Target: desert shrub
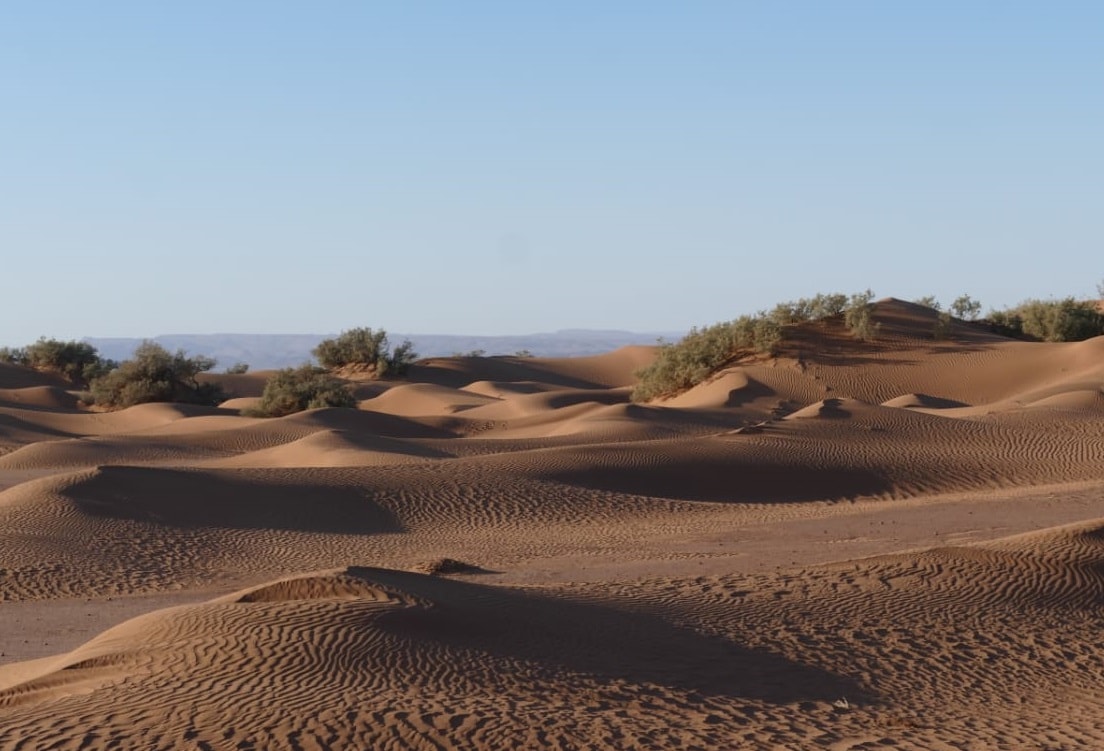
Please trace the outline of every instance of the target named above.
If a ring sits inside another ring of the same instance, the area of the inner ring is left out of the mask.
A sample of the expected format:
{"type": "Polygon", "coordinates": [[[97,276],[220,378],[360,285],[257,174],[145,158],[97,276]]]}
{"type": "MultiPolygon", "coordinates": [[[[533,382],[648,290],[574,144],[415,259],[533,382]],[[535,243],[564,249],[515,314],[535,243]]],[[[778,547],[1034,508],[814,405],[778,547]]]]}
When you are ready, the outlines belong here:
{"type": "Polygon", "coordinates": [[[239,362],[226,368],[225,374],[232,375],[242,375],[248,373],[250,367],[247,363],[239,362]]]}
{"type": "Polygon", "coordinates": [[[762,312],[754,316],[744,316],[733,321],[691,330],[683,339],[676,343],[662,343],[656,361],[636,373],[639,381],[632,395],[635,401],[646,401],[657,397],[676,393],[699,383],[735,357],[756,352],[772,352],[781,339],[781,327],[773,316],[762,312]]]}
{"type": "Polygon", "coordinates": [[[874,293],[869,289],[864,292],[851,295],[844,313],[844,321],[847,328],[856,338],[866,341],[874,338],[878,326],[872,320],[873,301],[874,293]]]}
{"type": "Polygon", "coordinates": [[[1023,335],[1049,342],[1080,341],[1097,336],[1104,335],[1104,317],[1090,302],[1079,302],[1072,298],[1066,298],[1062,300],[1053,301],[1031,300],[1021,304],[1013,313],[1020,318],[1023,335]]]}
{"type": "Polygon", "coordinates": [[[1013,310],[1004,310],[1000,311],[994,310],[990,311],[985,321],[991,331],[1000,335],[1015,338],[1024,338],[1023,321],[1021,317],[1013,310]]]}
{"type": "Polygon", "coordinates": [[[173,354],[153,341],[144,341],[135,351],[133,357],[106,373],[92,379],[89,392],[96,405],[112,408],[123,408],[147,402],[169,402],[216,405],[226,398],[218,384],[198,382],[197,375],[212,369],[217,362],[211,358],[203,356],[188,357],[182,349],[173,354]]]}
{"type": "Polygon", "coordinates": [[[20,348],[2,347],[0,350],[0,362],[9,364],[20,365],[27,365],[27,354],[25,348],[20,348]]]}
{"type": "Polygon", "coordinates": [[[839,315],[845,311],[848,301],[848,296],[841,293],[834,293],[832,294],[818,294],[809,301],[810,317],[815,320],[827,318],[839,315]]]}
{"type": "Polygon", "coordinates": [[[942,307],[935,296],[931,295],[928,295],[912,301],[916,304],[937,311],[941,311],[942,307]]]}
{"type": "Polygon", "coordinates": [[[636,401],[645,401],[678,393],[701,382],[733,360],[756,353],[773,353],[784,339],[787,328],[808,321],[830,318],[846,314],[848,328],[865,334],[864,338],[871,338],[876,328],[870,320],[872,294],[869,290],[859,295],[823,294],[778,304],[770,312],[762,311],[752,316],[742,316],[732,321],[693,329],[682,339],[674,343],[660,342],[660,349],[655,361],[635,374],[639,380],[631,397],[636,401]]]}
{"type": "Polygon", "coordinates": [[[310,365],[305,365],[298,368],[288,368],[277,371],[266,383],[261,399],[257,407],[245,411],[246,415],[264,417],[278,417],[309,409],[332,407],[355,407],[357,402],[348,385],[324,369],[310,365]]]}
{"type": "Polygon", "coordinates": [[[76,385],[85,386],[95,378],[103,375],[119,365],[111,360],[101,358],[96,348],[86,342],[66,341],[43,337],[34,343],[20,348],[0,348],[0,361],[30,367],[37,370],[57,373],[76,385]]]}
{"type": "Polygon", "coordinates": [[[374,331],[366,326],[343,331],[338,337],[322,341],[312,352],[322,367],[329,369],[348,367],[358,367],[370,371],[377,377],[388,375],[403,375],[417,358],[410,340],[405,340],[392,350],[385,330],[374,331]]]}
{"type": "Polygon", "coordinates": [[[780,326],[792,325],[813,320],[819,320],[832,317],[843,313],[848,303],[848,296],[843,294],[818,294],[811,298],[800,298],[796,300],[780,303],[771,311],[770,318],[780,326]]]}
{"type": "Polygon", "coordinates": [[[955,317],[966,320],[972,321],[977,319],[981,311],[982,306],[980,302],[972,299],[969,295],[965,294],[957,298],[950,304],[949,309],[955,317]]]}
{"type": "Polygon", "coordinates": [[[938,314],[935,324],[933,327],[933,338],[937,340],[945,340],[951,337],[953,318],[949,312],[943,311],[938,314]]]}
{"type": "Polygon", "coordinates": [[[63,341],[51,338],[42,337],[34,343],[18,349],[4,348],[0,353],[0,361],[23,365],[42,371],[55,372],[77,385],[86,385],[94,378],[102,375],[115,367],[117,363],[102,359],[95,347],[85,342],[71,341],[63,341]]]}
{"type": "Polygon", "coordinates": [[[1011,309],[989,312],[986,323],[993,332],[1006,336],[1054,342],[1080,341],[1104,334],[1104,316],[1091,301],[1077,301],[1073,297],[1060,300],[1028,300],[1011,309]]]}

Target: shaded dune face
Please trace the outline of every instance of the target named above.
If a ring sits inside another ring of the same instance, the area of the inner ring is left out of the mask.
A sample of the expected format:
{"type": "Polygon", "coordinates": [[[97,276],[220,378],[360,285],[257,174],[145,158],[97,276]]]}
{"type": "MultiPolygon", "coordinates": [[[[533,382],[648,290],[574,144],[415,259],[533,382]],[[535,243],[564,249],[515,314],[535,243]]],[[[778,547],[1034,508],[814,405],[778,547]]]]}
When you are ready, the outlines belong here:
{"type": "Polygon", "coordinates": [[[48,703],[54,719],[35,726],[43,742],[64,737],[69,721],[105,716],[91,740],[130,742],[151,736],[158,746],[250,740],[289,748],[300,735],[345,743],[416,742],[428,733],[445,748],[490,748],[511,738],[525,738],[537,728],[599,742],[605,733],[655,732],[670,722],[703,740],[722,738],[720,727],[743,702],[778,704],[864,693],[850,680],[721,638],[700,634],[645,612],[628,612],[597,603],[569,600],[380,569],[353,568],[340,572],[281,581],[232,595],[209,604],[151,614],[113,629],[34,675],[24,674],[0,691],[0,705],[17,731],[48,703]],[[621,713],[603,718],[601,709],[619,707],[621,713]],[[296,721],[290,722],[286,707],[296,707],[296,721]],[[265,701],[240,701],[263,694],[265,701]]]}
{"type": "Polygon", "coordinates": [[[238,410],[263,389],[263,374],[227,377],[240,398],[216,408],[151,403],[107,414],[85,409],[68,385],[21,367],[0,365],[0,750],[42,748],[292,749],[721,748],[933,749],[938,748],[1104,748],[1104,657],[1097,640],[1104,620],[1104,337],[1074,344],[1025,343],[955,323],[948,341],[933,340],[934,312],[888,299],[876,305],[877,339],[860,343],[836,323],[803,325],[775,357],[737,360],[690,390],[645,404],[631,402],[633,373],[655,357],[655,348],[633,347],[586,359],[444,357],[418,364],[404,381],[357,381],[358,408],[313,410],[276,419],[245,418],[238,410]]]}

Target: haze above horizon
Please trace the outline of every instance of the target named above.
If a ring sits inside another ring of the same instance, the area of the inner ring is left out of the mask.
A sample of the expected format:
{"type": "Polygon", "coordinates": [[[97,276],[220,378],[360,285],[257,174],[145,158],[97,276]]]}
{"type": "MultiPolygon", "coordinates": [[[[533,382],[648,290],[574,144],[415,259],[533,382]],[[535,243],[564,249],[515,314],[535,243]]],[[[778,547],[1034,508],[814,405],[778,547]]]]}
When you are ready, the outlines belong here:
{"type": "Polygon", "coordinates": [[[0,243],[4,284],[0,345],[21,345],[40,337],[141,337],[180,332],[311,333],[366,325],[393,331],[502,335],[567,329],[686,330],[817,292],[872,290],[879,296],[952,298],[965,292],[996,308],[1030,297],[1095,296],[1104,230],[1104,98],[1104,7],[1091,4],[832,3],[553,4],[211,3],[115,3],[7,8],[0,24],[0,243]]]}

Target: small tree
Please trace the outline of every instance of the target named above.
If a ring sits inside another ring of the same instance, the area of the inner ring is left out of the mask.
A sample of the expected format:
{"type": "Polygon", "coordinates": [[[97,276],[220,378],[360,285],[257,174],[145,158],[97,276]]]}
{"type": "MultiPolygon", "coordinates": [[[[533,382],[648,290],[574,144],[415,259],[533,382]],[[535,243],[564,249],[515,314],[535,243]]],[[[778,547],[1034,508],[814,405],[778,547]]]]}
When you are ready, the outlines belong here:
{"type": "Polygon", "coordinates": [[[325,369],[308,365],[297,368],[288,368],[277,371],[267,382],[258,407],[244,411],[247,415],[261,417],[278,417],[310,409],[333,407],[351,408],[357,405],[356,399],[346,383],[328,373],[325,369]]]}
{"type": "Polygon", "coordinates": [[[214,406],[225,399],[225,394],[217,384],[199,382],[197,376],[212,369],[216,363],[214,359],[204,356],[188,357],[182,349],[172,354],[159,344],[146,340],[136,349],[132,359],[124,361],[111,371],[92,380],[90,392],[96,404],[110,408],[123,408],[147,402],[170,402],[200,404],[214,406]]]}
{"type": "Polygon", "coordinates": [[[27,365],[27,357],[26,348],[20,348],[2,347],[0,350],[0,362],[15,365],[27,365]]]}
{"type": "Polygon", "coordinates": [[[853,294],[844,313],[846,326],[856,338],[866,341],[874,338],[877,328],[872,319],[873,300],[874,294],[869,288],[866,292],[853,294]]]}
{"type": "Polygon", "coordinates": [[[405,340],[392,351],[389,346],[387,334],[384,330],[374,331],[370,328],[363,327],[343,331],[338,337],[322,341],[312,352],[322,366],[330,370],[347,367],[362,368],[379,377],[404,374],[417,358],[410,340],[405,340]]]}
{"type": "Polygon", "coordinates": [[[935,311],[940,311],[942,308],[936,297],[932,295],[928,295],[914,300],[914,303],[931,309],[935,311]]]}
{"type": "Polygon", "coordinates": [[[1028,336],[1050,342],[1080,341],[1104,334],[1104,315],[1097,311],[1095,305],[1070,298],[1054,301],[1030,300],[1020,305],[1015,312],[1022,322],[1022,332],[1028,336]]]}
{"type": "Polygon", "coordinates": [[[953,301],[950,306],[950,311],[957,317],[961,319],[972,321],[977,319],[981,311],[982,306],[980,302],[974,300],[968,295],[964,294],[953,301]]]}
{"type": "Polygon", "coordinates": [[[953,319],[950,313],[944,311],[939,313],[933,328],[933,338],[937,340],[944,340],[949,339],[952,331],[953,319]]]}
{"type": "Polygon", "coordinates": [[[94,346],[85,342],[60,340],[43,337],[34,343],[18,349],[5,348],[0,349],[0,361],[30,367],[37,370],[57,373],[76,385],[81,386],[87,385],[92,379],[102,375],[118,365],[114,361],[102,359],[94,346]]]}

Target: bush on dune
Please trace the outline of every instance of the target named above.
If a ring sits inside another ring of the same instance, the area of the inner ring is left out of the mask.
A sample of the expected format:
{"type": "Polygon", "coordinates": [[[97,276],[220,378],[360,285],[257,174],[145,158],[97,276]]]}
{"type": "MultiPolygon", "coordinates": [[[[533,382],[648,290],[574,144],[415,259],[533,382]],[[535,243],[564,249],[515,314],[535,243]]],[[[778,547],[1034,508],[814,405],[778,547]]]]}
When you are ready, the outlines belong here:
{"type": "Polygon", "coordinates": [[[725,363],[739,354],[764,353],[771,352],[779,341],[780,327],[771,316],[761,314],[755,317],[744,316],[733,321],[692,330],[677,343],[662,343],[656,361],[637,373],[639,382],[633,392],[633,400],[645,401],[686,389],[700,382],[725,363]]]}
{"type": "Polygon", "coordinates": [[[1094,303],[1068,297],[1061,300],[1028,300],[1011,309],[990,312],[987,321],[992,331],[1006,336],[1052,342],[1063,342],[1080,341],[1098,336],[1104,335],[1104,314],[1099,311],[1094,303]]]}
{"type": "Polygon", "coordinates": [[[57,373],[76,385],[83,386],[118,366],[116,362],[101,358],[96,348],[85,342],[60,340],[43,337],[34,343],[20,348],[0,348],[0,361],[30,367],[40,371],[57,373]]]}
{"type": "Polygon", "coordinates": [[[387,333],[383,330],[373,331],[369,326],[345,331],[335,338],[322,341],[312,352],[322,367],[330,370],[350,367],[363,369],[378,377],[404,375],[417,358],[410,340],[405,340],[393,349],[389,345],[387,333]]]}
{"type": "Polygon", "coordinates": [[[97,405],[113,409],[126,408],[137,404],[155,402],[172,402],[214,406],[225,399],[225,394],[216,383],[199,383],[197,376],[212,369],[216,363],[212,358],[202,356],[188,357],[182,349],[173,354],[155,342],[145,341],[136,349],[132,358],[121,363],[114,369],[93,379],[90,386],[90,394],[97,405]]]}
{"type": "Polygon", "coordinates": [[[660,351],[652,364],[636,373],[639,380],[632,394],[633,401],[646,401],[680,392],[700,383],[732,360],[754,354],[772,354],[783,339],[787,328],[805,322],[842,316],[849,331],[858,338],[866,340],[874,337],[877,327],[871,319],[873,293],[869,290],[855,295],[823,294],[778,304],[769,312],[763,311],[753,316],[743,316],[732,321],[694,329],[676,343],[661,343],[660,351]]]}
{"type": "Polygon", "coordinates": [[[256,407],[244,411],[246,415],[258,417],[279,417],[309,409],[336,407],[350,408],[356,406],[357,402],[348,385],[325,370],[311,365],[305,365],[298,368],[288,368],[277,371],[267,382],[259,403],[256,407]]]}

